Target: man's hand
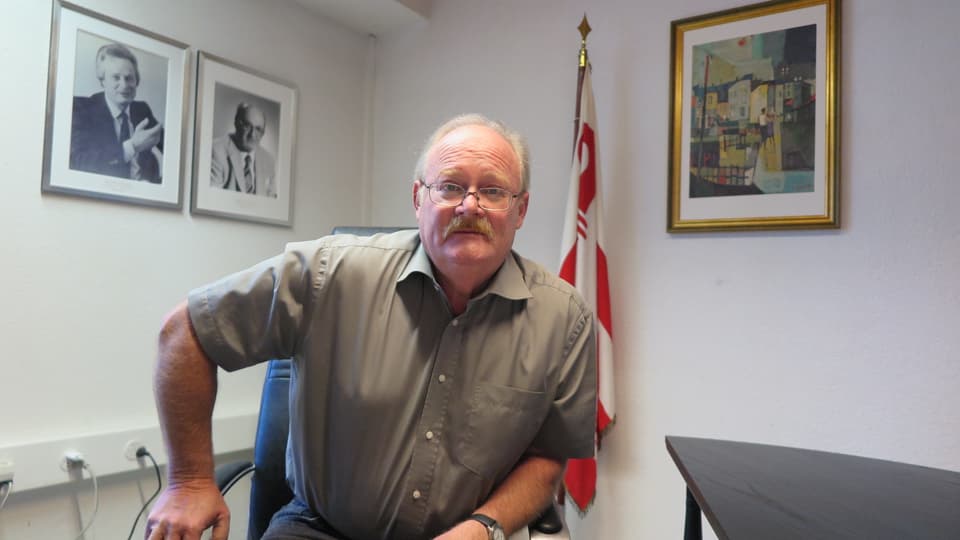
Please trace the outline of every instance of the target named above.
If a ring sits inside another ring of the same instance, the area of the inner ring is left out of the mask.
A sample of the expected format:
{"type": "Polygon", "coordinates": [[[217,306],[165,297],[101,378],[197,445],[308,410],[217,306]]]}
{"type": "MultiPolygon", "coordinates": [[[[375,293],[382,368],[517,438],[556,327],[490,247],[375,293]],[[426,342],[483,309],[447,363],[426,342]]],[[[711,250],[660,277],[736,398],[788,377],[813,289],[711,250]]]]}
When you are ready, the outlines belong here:
{"type": "Polygon", "coordinates": [[[148,121],[147,117],[135,126],[134,132],[129,139],[135,152],[138,153],[149,150],[159,143],[162,136],[163,125],[159,123],[151,128],[145,128],[148,121]]]}
{"type": "Polygon", "coordinates": [[[437,537],[435,540],[488,540],[488,535],[486,527],[477,520],[469,519],[460,523],[456,526],[437,537]]]}
{"type": "Polygon", "coordinates": [[[149,515],[144,540],[200,540],[202,532],[213,526],[211,540],[228,540],[230,512],[218,488],[212,480],[197,480],[170,484],[160,496],[149,515]]]}

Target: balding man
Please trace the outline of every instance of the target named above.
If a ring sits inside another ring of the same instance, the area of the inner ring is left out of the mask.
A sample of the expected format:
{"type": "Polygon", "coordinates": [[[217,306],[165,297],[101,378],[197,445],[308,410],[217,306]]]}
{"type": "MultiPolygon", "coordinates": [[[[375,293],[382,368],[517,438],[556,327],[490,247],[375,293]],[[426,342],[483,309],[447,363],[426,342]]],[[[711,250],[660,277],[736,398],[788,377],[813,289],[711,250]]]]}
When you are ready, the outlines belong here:
{"type": "Polygon", "coordinates": [[[291,358],[290,429],[286,470],[294,498],[275,515],[262,540],[500,540],[529,523],[549,504],[568,458],[592,457],[596,411],[596,345],[593,314],[570,284],[512,250],[515,234],[524,222],[530,196],[528,150],[520,135],[480,115],[462,115],[446,123],[427,141],[413,175],[411,203],[420,229],[365,237],[339,235],[289,245],[283,254],[194,291],[168,317],[161,332],[155,380],[156,399],[169,457],[169,484],[150,512],[145,539],[197,538],[210,526],[213,540],[228,540],[230,514],[214,482],[211,425],[218,367],[231,372],[273,358],[291,358]]]}
{"type": "Polygon", "coordinates": [[[211,173],[210,180],[211,186],[238,192],[275,198],[277,196],[275,182],[275,158],[259,144],[265,132],[266,120],[263,111],[257,107],[246,103],[240,103],[237,108],[234,120],[234,132],[214,140],[212,146],[211,173]]]}
{"type": "Polygon", "coordinates": [[[161,170],[153,149],[163,152],[163,127],[153,115],[148,103],[134,100],[141,79],[136,56],[125,46],[116,42],[101,46],[96,55],[96,74],[103,90],[88,97],[75,97],[73,104],[70,156],[70,169],[115,177],[161,183],[161,170]]]}

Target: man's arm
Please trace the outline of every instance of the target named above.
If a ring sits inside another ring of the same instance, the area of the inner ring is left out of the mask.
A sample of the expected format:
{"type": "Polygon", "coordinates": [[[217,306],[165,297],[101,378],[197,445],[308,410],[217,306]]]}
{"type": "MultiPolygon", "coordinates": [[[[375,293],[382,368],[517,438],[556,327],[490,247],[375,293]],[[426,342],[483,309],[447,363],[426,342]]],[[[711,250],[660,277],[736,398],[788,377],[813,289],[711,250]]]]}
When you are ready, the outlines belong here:
{"type": "Polygon", "coordinates": [[[200,345],[190,320],[186,302],[182,302],[166,319],[159,337],[159,348],[154,381],[154,392],[168,456],[168,486],[157,501],[149,515],[145,538],[159,538],[172,537],[199,540],[202,531],[213,526],[212,540],[227,540],[229,531],[229,511],[215,482],[212,445],[212,415],[217,389],[216,366],[207,358],[200,345]]]}
{"type": "Polygon", "coordinates": [[[109,112],[104,105],[101,109],[92,98],[74,97],[73,103],[69,163],[71,169],[101,174],[116,175],[116,164],[122,163],[123,155],[122,146],[117,142],[109,112]]]}
{"type": "MultiPolygon", "coordinates": [[[[528,455],[518,464],[485,502],[475,512],[489,516],[497,521],[508,536],[533,521],[551,501],[563,473],[564,463],[554,459],[540,456],[528,455]]],[[[475,520],[465,520],[439,537],[438,540],[466,540],[471,539],[486,540],[488,536],[485,527],[475,520]]]]}
{"type": "Polygon", "coordinates": [[[229,157],[227,147],[228,143],[220,139],[215,139],[212,144],[210,182],[211,186],[223,189],[229,188],[230,174],[228,161],[229,157]]]}

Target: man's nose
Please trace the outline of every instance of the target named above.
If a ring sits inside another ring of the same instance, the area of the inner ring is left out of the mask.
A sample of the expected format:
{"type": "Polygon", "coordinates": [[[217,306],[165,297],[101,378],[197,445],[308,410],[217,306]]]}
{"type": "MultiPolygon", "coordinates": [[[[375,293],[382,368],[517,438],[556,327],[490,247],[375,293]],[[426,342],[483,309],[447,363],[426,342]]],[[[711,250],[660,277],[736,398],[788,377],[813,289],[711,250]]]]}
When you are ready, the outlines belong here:
{"type": "Polygon", "coordinates": [[[465,212],[471,212],[476,213],[483,211],[479,204],[479,193],[474,191],[467,191],[462,202],[457,208],[465,212]]]}

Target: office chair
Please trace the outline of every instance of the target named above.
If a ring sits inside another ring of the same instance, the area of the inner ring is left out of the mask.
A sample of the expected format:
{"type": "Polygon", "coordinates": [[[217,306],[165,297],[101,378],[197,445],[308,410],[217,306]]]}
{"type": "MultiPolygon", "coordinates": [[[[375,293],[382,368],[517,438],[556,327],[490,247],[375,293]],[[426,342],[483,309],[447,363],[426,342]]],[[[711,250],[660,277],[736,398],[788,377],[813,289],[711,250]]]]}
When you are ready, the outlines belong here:
{"type": "MultiPolygon", "coordinates": [[[[269,360],[262,392],[254,450],[254,462],[234,462],[218,466],[215,472],[217,483],[222,493],[226,493],[237,481],[246,475],[252,473],[249,509],[248,539],[259,540],[265,531],[273,515],[294,497],[286,481],[285,468],[285,458],[289,427],[289,406],[288,399],[291,364],[289,359],[269,360]]],[[[571,540],[560,513],[555,505],[551,506],[529,526],[531,540],[571,540]]],[[[334,229],[333,234],[345,233],[359,235],[370,235],[380,232],[394,232],[403,228],[363,227],[339,227],[334,229]]]]}

